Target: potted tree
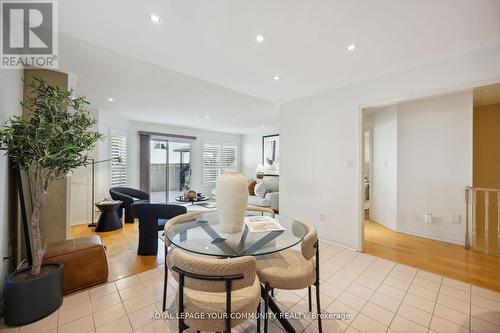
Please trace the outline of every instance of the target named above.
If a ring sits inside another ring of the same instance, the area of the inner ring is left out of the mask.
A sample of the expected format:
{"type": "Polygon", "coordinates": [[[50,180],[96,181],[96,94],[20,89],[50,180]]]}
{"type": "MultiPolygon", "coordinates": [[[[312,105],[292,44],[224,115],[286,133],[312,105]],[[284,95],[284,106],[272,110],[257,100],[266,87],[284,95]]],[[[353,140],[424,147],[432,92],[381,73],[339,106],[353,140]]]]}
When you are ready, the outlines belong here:
{"type": "MultiPolygon", "coordinates": [[[[86,110],[87,102],[84,97],[72,98],[72,90],[66,91],[50,84],[40,77],[36,77],[26,85],[32,92],[21,105],[28,111],[28,115],[12,116],[0,131],[0,149],[5,150],[14,167],[24,171],[28,181],[32,200],[32,213],[28,228],[31,248],[32,265],[15,271],[5,279],[4,296],[6,324],[21,325],[43,318],[57,309],[62,304],[63,288],[63,265],[59,263],[42,263],[46,247],[42,243],[40,228],[40,218],[42,209],[46,200],[49,186],[54,180],[62,179],[69,173],[79,167],[88,165],[89,159],[88,154],[103,136],[92,129],[96,121],[86,110]]],[[[46,224],[51,221],[41,221],[46,224]]]]}

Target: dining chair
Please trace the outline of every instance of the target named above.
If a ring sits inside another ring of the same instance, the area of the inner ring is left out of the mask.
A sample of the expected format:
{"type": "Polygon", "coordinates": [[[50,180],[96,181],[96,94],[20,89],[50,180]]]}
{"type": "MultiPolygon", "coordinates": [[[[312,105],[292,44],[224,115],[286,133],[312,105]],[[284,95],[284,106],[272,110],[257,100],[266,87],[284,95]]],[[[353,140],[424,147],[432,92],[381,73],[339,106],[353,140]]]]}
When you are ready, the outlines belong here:
{"type": "MultiPolygon", "coordinates": [[[[269,292],[274,289],[296,290],[308,288],[309,311],[312,311],[312,301],[311,288],[314,284],[316,293],[316,302],[318,318],[318,324],[319,332],[322,332],[320,298],[319,261],[319,243],[316,229],[301,221],[295,221],[293,232],[294,234],[303,233],[300,229],[304,228],[306,233],[301,243],[301,251],[293,250],[287,250],[257,258],[257,274],[260,280],[264,285],[264,313],[268,313],[269,297],[269,292]]],[[[267,333],[268,327],[267,315],[264,318],[264,333],[267,333]]]]}
{"type": "Polygon", "coordinates": [[[173,275],[179,284],[177,295],[178,331],[182,332],[186,329],[191,328],[199,331],[222,332],[231,332],[232,328],[242,323],[255,314],[257,321],[257,331],[260,332],[260,304],[261,292],[259,279],[256,275],[256,261],[254,257],[247,256],[227,259],[200,258],[176,248],[170,251],[173,275]]]}
{"type": "Polygon", "coordinates": [[[163,294],[162,309],[164,313],[166,310],[166,299],[168,283],[168,271],[171,267],[171,260],[169,265],[168,248],[173,245],[168,238],[167,234],[171,228],[175,225],[179,223],[192,222],[195,218],[201,214],[201,212],[189,212],[177,216],[169,220],[164,226],[164,231],[163,235],[164,241],[164,264],[165,268],[164,273],[164,283],[163,294]]]}

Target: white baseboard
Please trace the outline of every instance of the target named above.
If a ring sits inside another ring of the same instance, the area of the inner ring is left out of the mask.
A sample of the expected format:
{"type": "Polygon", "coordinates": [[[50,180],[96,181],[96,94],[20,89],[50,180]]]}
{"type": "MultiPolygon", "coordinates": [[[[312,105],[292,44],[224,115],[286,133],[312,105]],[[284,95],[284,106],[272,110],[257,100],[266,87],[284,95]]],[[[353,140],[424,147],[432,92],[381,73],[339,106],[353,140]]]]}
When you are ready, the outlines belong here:
{"type": "Polygon", "coordinates": [[[352,250],[357,251],[357,248],[351,244],[346,243],[320,237],[318,238],[323,242],[333,245],[339,246],[344,248],[352,250]]]}
{"type": "Polygon", "coordinates": [[[430,235],[419,232],[418,232],[397,227],[396,231],[399,232],[411,235],[425,238],[438,241],[455,244],[455,245],[459,245],[464,246],[465,244],[465,240],[463,241],[459,241],[452,239],[444,238],[430,235]]]}

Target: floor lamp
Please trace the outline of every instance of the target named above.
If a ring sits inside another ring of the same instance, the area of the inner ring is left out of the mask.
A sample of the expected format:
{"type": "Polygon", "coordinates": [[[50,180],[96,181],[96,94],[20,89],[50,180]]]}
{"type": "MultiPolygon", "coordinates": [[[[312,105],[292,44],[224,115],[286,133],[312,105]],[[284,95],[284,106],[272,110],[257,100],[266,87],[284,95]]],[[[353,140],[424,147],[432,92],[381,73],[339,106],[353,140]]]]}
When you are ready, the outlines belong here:
{"type": "MultiPolygon", "coordinates": [[[[94,222],[95,220],[94,216],[95,212],[94,206],[95,202],[95,165],[101,163],[108,162],[113,160],[116,158],[111,158],[107,159],[98,161],[95,161],[95,159],[91,159],[92,171],[92,184],[91,205],[91,210],[92,214],[91,215],[91,223],[88,224],[88,227],[96,227],[97,224],[94,222]]],[[[122,156],[118,156],[116,159],[120,165],[123,161],[122,156]]]]}

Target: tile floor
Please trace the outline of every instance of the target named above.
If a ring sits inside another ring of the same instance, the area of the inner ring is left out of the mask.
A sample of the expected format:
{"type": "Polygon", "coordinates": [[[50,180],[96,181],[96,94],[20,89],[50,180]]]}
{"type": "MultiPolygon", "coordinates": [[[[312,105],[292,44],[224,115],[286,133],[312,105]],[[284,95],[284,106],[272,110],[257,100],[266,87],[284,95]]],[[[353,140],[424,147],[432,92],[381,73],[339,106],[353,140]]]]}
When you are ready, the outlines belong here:
{"type": "MultiPolygon", "coordinates": [[[[349,315],[341,320],[323,320],[324,332],[399,332],[403,333],[414,332],[500,332],[500,293],[495,292],[389,261],[328,244],[322,243],[321,252],[321,300],[323,310],[328,313],[343,313],[349,315]]],[[[160,313],[164,268],[160,267],[143,273],[95,287],[85,291],[66,296],[60,309],[48,317],[35,323],[18,328],[1,327],[0,332],[36,333],[51,332],[65,333],[94,332],[176,332],[176,320],[150,320],[151,313],[160,313]]],[[[288,312],[307,313],[307,290],[289,291],[280,290],[275,293],[275,297],[281,308],[288,312]]],[[[291,321],[298,332],[317,332],[317,322],[308,317],[291,321]]],[[[169,278],[169,311],[173,311],[176,282],[169,278]]],[[[232,331],[239,332],[256,332],[255,321],[249,321],[232,331]]],[[[277,321],[271,321],[270,332],[284,332],[277,321]]]]}

